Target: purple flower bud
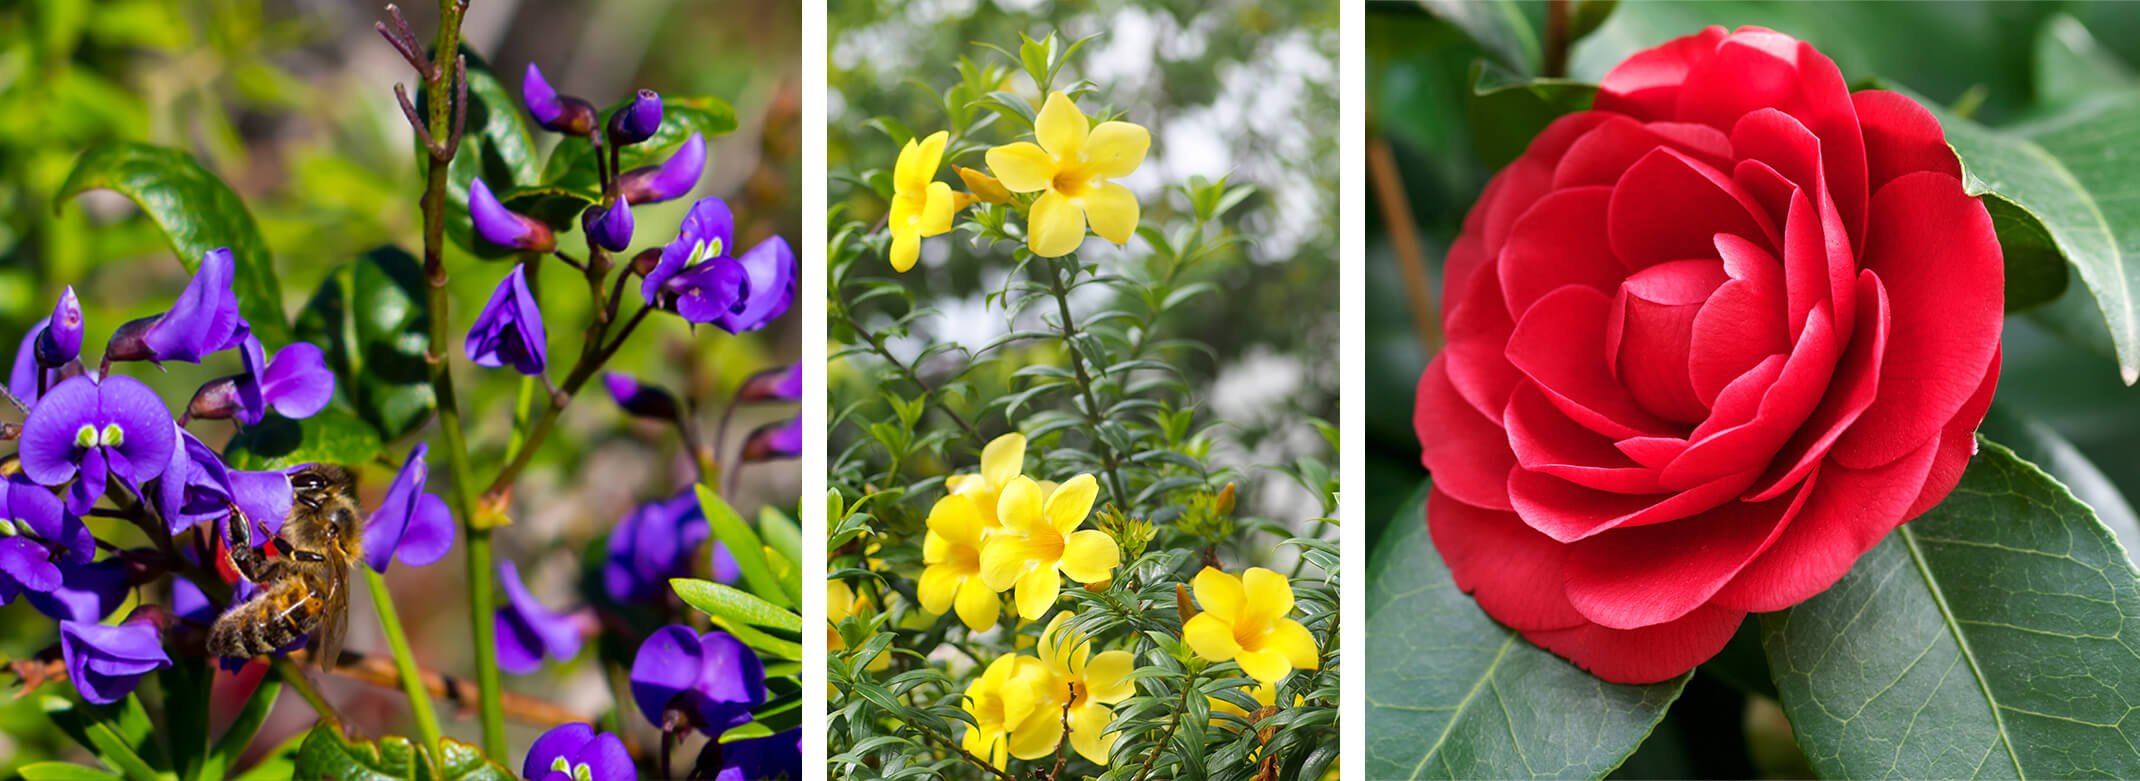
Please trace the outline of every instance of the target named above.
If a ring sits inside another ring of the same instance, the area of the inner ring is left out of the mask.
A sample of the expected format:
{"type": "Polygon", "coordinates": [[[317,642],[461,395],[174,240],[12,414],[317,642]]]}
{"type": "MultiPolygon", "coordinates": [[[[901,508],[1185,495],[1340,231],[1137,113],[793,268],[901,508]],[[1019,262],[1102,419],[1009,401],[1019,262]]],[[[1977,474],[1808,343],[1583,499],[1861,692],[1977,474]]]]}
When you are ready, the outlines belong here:
{"type": "Polygon", "coordinates": [[[523,99],[532,117],[545,129],[574,136],[587,137],[593,132],[597,113],[591,104],[579,98],[559,95],[545,80],[536,64],[530,62],[523,81],[523,99]]]}
{"type": "Polygon", "coordinates": [[[553,728],[539,737],[530,749],[524,762],[523,777],[535,781],[635,781],[638,777],[637,770],[622,742],[616,735],[606,732],[598,733],[587,723],[570,723],[553,728]]]}
{"type": "Polygon", "coordinates": [[[234,292],[235,260],[229,248],[218,248],[204,254],[193,277],[170,310],[161,315],[132,321],[121,326],[107,345],[104,358],[109,361],[177,361],[197,364],[207,355],[239,346],[250,334],[250,326],[240,314],[234,292]]]}
{"type": "Polygon", "coordinates": [[[237,417],[245,410],[246,405],[239,391],[239,382],[243,375],[232,375],[211,380],[200,386],[188,402],[186,415],[193,420],[225,420],[237,417]]]}
{"type": "Polygon", "coordinates": [[[123,698],[135,688],[143,676],[156,669],[171,666],[171,661],[161,645],[161,631],[152,620],[135,620],[116,626],[69,620],[60,623],[62,655],[71,681],[85,701],[98,704],[110,704],[123,698]]]}
{"type": "Polygon", "coordinates": [[[772,402],[776,401],[787,402],[799,401],[802,393],[802,365],[798,363],[789,366],[762,370],[747,378],[737,392],[736,400],[741,403],[772,402]]]}
{"type": "Polygon", "coordinates": [[[84,326],[84,318],[76,295],[71,286],[66,287],[46,327],[41,331],[36,345],[37,361],[44,368],[57,368],[78,357],[82,342],[84,326]]]}
{"type": "Polygon", "coordinates": [[[687,626],[671,625],[656,632],[639,647],[630,676],[632,695],[642,714],[652,723],[662,725],[664,713],[672,707],[694,716],[694,726],[710,736],[751,720],[750,709],[767,701],[762,663],[755,653],[733,636],[718,630],[700,635],[687,626]]]}
{"type": "Polygon", "coordinates": [[[86,512],[104,493],[107,478],[112,475],[137,485],[161,474],[178,440],[171,433],[175,425],[159,397],[143,383],[123,375],[110,377],[100,383],[85,376],[68,379],[52,389],[26,419],[19,449],[24,474],[44,486],[58,486],[72,482],[67,495],[67,509],[78,515],[86,512]]]}
{"type": "Polygon", "coordinates": [[[629,273],[644,277],[648,274],[653,273],[659,266],[661,258],[666,250],[664,246],[659,248],[648,248],[634,255],[631,260],[629,273]]]}
{"type": "Polygon", "coordinates": [[[500,583],[507,597],[506,603],[495,611],[497,661],[501,669],[516,674],[528,674],[540,669],[545,654],[563,663],[576,656],[583,645],[579,622],[570,615],[554,613],[542,605],[525,587],[512,560],[500,560],[497,565],[500,583]]]}
{"type": "Polygon", "coordinates": [[[10,394],[28,406],[37,403],[39,386],[38,379],[40,371],[45,374],[47,388],[53,384],[56,373],[39,365],[36,353],[41,334],[48,328],[51,319],[47,318],[36,322],[20,341],[10,372],[7,388],[10,394]]]}
{"type": "Polygon", "coordinates": [[[523,265],[515,265],[495,291],[469,331],[464,346],[467,357],[477,365],[495,368],[509,365],[524,375],[540,375],[546,367],[547,336],[539,308],[526,282],[523,265]]]}
{"type": "Polygon", "coordinates": [[[611,116],[607,126],[606,140],[619,146],[637,144],[653,136],[662,124],[663,106],[660,96],[654,90],[640,89],[631,102],[611,116]]]}
{"type": "Polygon", "coordinates": [[[625,198],[635,205],[668,201],[685,195],[696,185],[705,165],[705,147],[701,134],[694,132],[668,160],[657,166],[642,167],[626,172],[619,178],[618,183],[625,198]]]}
{"type": "Polygon", "coordinates": [[[799,416],[786,421],[768,424],[755,429],[746,440],[741,455],[746,462],[752,462],[800,458],[802,450],[802,440],[801,421],[799,416]]]}
{"type": "Polygon", "coordinates": [[[364,557],[367,565],[382,574],[395,559],[408,566],[425,566],[440,559],[450,548],[455,536],[454,520],[443,499],[423,491],[428,478],[427,443],[419,443],[412,451],[389,487],[381,507],[372,513],[366,525],[364,557]]]}
{"type": "Polygon", "coordinates": [[[619,198],[607,210],[599,204],[590,205],[581,216],[582,228],[591,247],[598,247],[613,252],[621,252],[628,248],[631,242],[634,229],[634,220],[627,200],[619,198]]]}
{"type": "Polygon", "coordinates": [[[618,372],[609,372],[604,375],[604,383],[615,402],[628,413],[638,417],[668,421],[675,420],[679,411],[679,405],[674,396],[659,386],[642,382],[630,375],[618,372]]]}
{"type": "Polygon", "coordinates": [[[800,779],[802,763],[800,741],[802,728],[798,726],[774,735],[726,741],[709,741],[702,750],[697,763],[703,777],[709,777],[717,781],[757,781],[782,778],[800,779]],[[714,765],[716,755],[719,763],[714,765]]]}
{"type": "Polygon", "coordinates": [[[507,210],[496,198],[484,182],[479,178],[471,181],[468,192],[468,207],[472,224],[477,234],[490,243],[507,248],[535,252],[551,252],[556,246],[554,233],[548,225],[536,219],[507,210]]]}

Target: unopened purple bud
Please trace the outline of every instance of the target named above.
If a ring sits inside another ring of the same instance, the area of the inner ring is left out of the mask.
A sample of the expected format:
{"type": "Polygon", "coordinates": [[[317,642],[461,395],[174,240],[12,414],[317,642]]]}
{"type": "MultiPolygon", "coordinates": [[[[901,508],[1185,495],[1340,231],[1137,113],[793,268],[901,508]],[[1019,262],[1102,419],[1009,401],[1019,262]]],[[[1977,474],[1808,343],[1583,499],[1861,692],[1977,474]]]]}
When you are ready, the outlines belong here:
{"type": "Polygon", "coordinates": [[[790,420],[764,425],[753,431],[746,440],[741,455],[745,461],[752,462],[800,458],[802,449],[801,421],[799,416],[790,420]]]}
{"type": "Polygon", "coordinates": [[[611,116],[607,126],[607,141],[621,146],[639,143],[653,136],[662,123],[663,105],[660,96],[654,90],[640,89],[629,104],[611,116]]]}
{"type": "Polygon", "coordinates": [[[242,375],[233,375],[212,380],[200,386],[188,404],[187,413],[194,420],[217,420],[228,419],[238,416],[246,407],[240,393],[240,384],[246,377],[242,375]]]}
{"type": "Polygon", "coordinates": [[[643,277],[657,269],[663,254],[663,247],[655,247],[644,250],[633,257],[631,263],[631,273],[643,277]]]}
{"type": "Polygon", "coordinates": [[[689,193],[696,185],[705,165],[705,149],[702,135],[694,132],[669,159],[657,166],[642,167],[625,173],[618,181],[625,198],[634,204],[656,203],[675,199],[689,193]]]}
{"type": "Polygon", "coordinates": [[[744,403],[782,401],[792,402],[800,400],[802,391],[801,384],[801,363],[790,366],[763,370],[747,378],[737,392],[736,401],[744,403]]]}
{"type": "Polygon", "coordinates": [[[579,98],[559,95],[546,81],[535,63],[529,63],[523,82],[523,99],[531,115],[539,125],[552,131],[582,137],[590,136],[594,128],[597,113],[591,104],[579,98]]]}
{"type": "Polygon", "coordinates": [[[84,330],[84,319],[75,291],[69,286],[64,289],[47,327],[41,332],[36,345],[37,361],[45,368],[59,367],[79,356],[84,330]]]}
{"type": "Polygon", "coordinates": [[[554,233],[548,226],[540,221],[508,210],[498,201],[484,182],[479,178],[471,181],[468,194],[468,207],[472,223],[477,233],[492,244],[525,251],[548,252],[556,248],[554,233]]]}
{"type": "Polygon", "coordinates": [[[662,420],[673,420],[678,416],[679,405],[671,394],[659,386],[643,382],[630,375],[618,372],[608,372],[604,378],[605,385],[617,405],[634,416],[662,420]]]}
{"type": "Polygon", "coordinates": [[[582,228],[591,246],[597,246],[612,252],[621,252],[630,246],[634,229],[634,219],[626,199],[618,198],[611,207],[606,209],[599,204],[590,205],[582,214],[582,228]]]}
{"type": "Polygon", "coordinates": [[[127,322],[116,330],[104,350],[104,359],[114,362],[152,360],[156,353],[148,344],[146,338],[148,333],[161,319],[161,315],[142,318],[127,322]]]}

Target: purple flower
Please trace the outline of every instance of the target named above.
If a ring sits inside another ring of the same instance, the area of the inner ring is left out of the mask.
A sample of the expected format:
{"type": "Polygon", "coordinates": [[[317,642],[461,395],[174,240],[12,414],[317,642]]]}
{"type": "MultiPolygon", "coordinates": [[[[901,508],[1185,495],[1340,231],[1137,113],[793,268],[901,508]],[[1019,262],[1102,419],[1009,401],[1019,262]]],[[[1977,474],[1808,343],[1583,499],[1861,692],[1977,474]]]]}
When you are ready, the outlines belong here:
{"type": "Polygon", "coordinates": [[[655,267],[644,276],[641,293],[645,303],[671,309],[692,323],[711,323],[731,333],[760,328],[788,309],[793,300],[798,261],[784,239],[776,236],[761,242],[738,259],[726,255],[734,246],[732,214],[723,200],[713,196],[697,201],[688,213],[676,239],[665,246],[655,267]]]}
{"type": "Polygon", "coordinates": [[[710,306],[713,300],[692,295],[680,295],[676,310],[690,322],[709,322],[732,334],[760,329],[787,311],[794,300],[798,266],[796,257],[783,237],[773,236],[761,242],[738,258],[721,262],[741,267],[742,285],[735,296],[726,307],[710,306]]]}
{"type": "Polygon", "coordinates": [[[250,333],[250,327],[240,314],[234,291],[235,260],[229,248],[219,248],[204,254],[194,276],[168,312],[126,323],[117,330],[106,347],[105,358],[110,361],[148,360],[157,362],[178,361],[197,364],[207,355],[238,346],[250,333]]]}
{"type": "Polygon", "coordinates": [[[62,577],[60,586],[50,592],[27,592],[27,601],[40,612],[56,619],[98,623],[121,607],[130,596],[133,588],[128,565],[119,559],[107,558],[99,561],[61,567],[62,577]]]}
{"type": "Polygon", "coordinates": [[[654,90],[640,89],[629,104],[611,116],[607,128],[607,141],[618,146],[637,144],[653,136],[662,123],[663,105],[660,96],[654,90]]]}
{"type": "Polygon", "coordinates": [[[670,625],[654,633],[639,647],[630,676],[632,695],[642,714],[655,725],[663,725],[665,712],[673,707],[693,717],[695,728],[715,737],[732,727],[752,720],[751,709],[766,702],[763,665],[754,652],[728,633],[716,630],[701,635],[685,625],[670,625]]]}
{"type": "Polygon", "coordinates": [[[94,540],[86,527],[77,517],[64,511],[60,501],[49,490],[20,475],[13,475],[0,480],[0,604],[7,604],[24,591],[48,593],[61,587],[63,575],[60,563],[76,564],[88,562],[94,554],[94,540]]]}
{"type": "Polygon", "coordinates": [[[532,117],[545,129],[570,135],[586,137],[593,131],[596,113],[591,104],[578,98],[559,95],[545,80],[536,64],[531,62],[526,71],[523,82],[523,99],[532,117]]]}
{"type": "Polygon", "coordinates": [[[802,450],[802,433],[800,416],[785,421],[767,424],[756,429],[746,439],[741,455],[746,462],[753,462],[800,458],[802,450]]]}
{"type": "Polygon", "coordinates": [[[114,627],[90,622],[67,620],[60,623],[62,655],[71,680],[85,701],[97,704],[110,704],[124,697],[137,686],[142,676],[158,668],[170,666],[171,662],[161,645],[159,629],[152,621],[131,621],[114,627]]]}
{"type": "Polygon", "coordinates": [[[526,757],[522,777],[536,781],[635,781],[638,772],[621,740],[611,733],[598,733],[587,723],[570,723],[553,728],[537,738],[526,757]]]}
{"type": "Polygon", "coordinates": [[[38,397],[38,379],[40,371],[44,371],[48,387],[57,377],[57,371],[43,369],[38,363],[36,355],[36,344],[50,323],[50,317],[40,320],[31,327],[19,344],[11,369],[8,382],[8,392],[26,405],[34,405],[38,397]]]}
{"type": "Polygon", "coordinates": [[[506,209],[482,180],[478,178],[471,181],[468,190],[468,208],[472,224],[477,234],[490,243],[516,250],[547,253],[556,248],[555,235],[550,227],[539,220],[506,209]]]}
{"type": "Polygon", "coordinates": [[[509,364],[523,375],[540,375],[546,367],[546,332],[537,303],[526,282],[524,265],[515,265],[495,291],[469,331],[464,347],[467,357],[478,366],[499,367],[509,364]]]}
{"type": "Polygon", "coordinates": [[[76,294],[70,285],[65,288],[46,327],[39,331],[36,347],[37,361],[46,368],[58,368],[79,357],[83,337],[84,319],[76,294]]]}
{"type": "Polygon", "coordinates": [[[157,480],[144,495],[174,535],[202,521],[225,518],[230,504],[235,503],[248,518],[256,522],[271,523],[277,528],[292,506],[292,492],[286,475],[281,472],[252,472],[229,470],[217,454],[189,432],[179,429],[174,432],[178,443],[157,480]]]}
{"type": "Polygon", "coordinates": [[[365,562],[382,575],[394,559],[410,566],[425,566],[438,560],[450,549],[456,532],[452,516],[443,499],[423,491],[427,480],[427,443],[419,443],[413,449],[389,487],[383,505],[371,514],[365,533],[365,562]]]}
{"type": "Polygon", "coordinates": [[[679,412],[679,405],[674,396],[660,386],[642,382],[637,378],[621,372],[607,372],[604,377],[604,384],[617,405],[634,416],[661,420],[674,420],[679,412]]]}
{"type": "Polygon", "coordinates": [[[259,424],[271,407],[287,418],[300,419],[314,415],[331,401],[335,387],[335,378],[325,364],[323,352],[316,345],[301,342],[290,345],[269,360],[257,339],[248,336],[241,347],[246,373],[214,379],[200,386],[188,403],[187,414],[192,419],[236,419],[247,425],[259,424]]]}
{"type": "MultiPolygon", "coordinates": [[[[657,599],[666,592],[670,578],[691,576],[697,547],[711,537],[710,527],[693,493],[687,490],[670,500],[645,503],[623,518],[611,531],[603,573],[605,590],[611,598],[621,603],[657,599]]],[[[740,578],[740,566],[722,543],[712,542],[711,567],[715,581],[731,584],[740,578]]]]}
{"type": "Polygon", "coordinates": [[[578,623],[571,615],[553,613],[541,604],[525,587],[512,560],[500,560],[497,565],[501,585],[507,597],[506,603],[495,611],[498,663],[500,669],[517,674],[529,674],[540,668],[545,654],[560,661],[568,661],[577,655],[583,645],[578,623]]]}
{"type": "Polygon", "coordinates": [[[115,375],[100,383],[82,375],[62,382],[46,395],[25,420],[19,453],[24,473],[43,486],[58,486],[79,475],[67,494],[67,510],[82,515],[103,495],[107,478],[113,474],[135,486],[162,473],[177,442],[170,432],[175,425],[156,394],[136,379],[115,375]]]}
{"type": "Polygon", "coordinates": [[[658,264],[652,271],[646,273],[642,285],[642,299],[648,306],[662,303],[664,287],[670,279],[686,270],[725,256],[733,244],[734,219],[730,209],[722,198],[706,197],[693,204],[683,221],[676,238],[663,247],[658,264]]]}
{"type": "Polygon", "coordinates": [[[599,204],[590,205],[582,214],[582,228],[591,247],[598,247],[613,252],[622,252],[630,246],[634,230],[634,219],[627,200],[619,197],[610,207],[606,208],[599,204]]]}
{"type": "Polygon", "coordinates": [[[618,185],[625,198],[635,205],[663,202],[684,196],[695,186],[705,166],[705,147],[701,134],[693,133],[671,157],[660,165],[638,168],[624,173],[618,180],[618,185]]]}
{"type": "Polygon", "coordinates": [[[802,365],[798,363],[789,366],[762,370],[748,377],[737,391],[736,401],[740,403],[769,402],[778,401],[793,402],[801,400],[802,390],[802,365]]]}
{"type": "Polygon", "coordinates": [[[710,759],[706,754],[718,751],[720,772],[714,776],[715,781],[773,781],[778,778],[799,781],[801,776],[800,726],[772,735],[724,742],[710,741],[702,751],[699,765],[705,768],[710,759]]]}

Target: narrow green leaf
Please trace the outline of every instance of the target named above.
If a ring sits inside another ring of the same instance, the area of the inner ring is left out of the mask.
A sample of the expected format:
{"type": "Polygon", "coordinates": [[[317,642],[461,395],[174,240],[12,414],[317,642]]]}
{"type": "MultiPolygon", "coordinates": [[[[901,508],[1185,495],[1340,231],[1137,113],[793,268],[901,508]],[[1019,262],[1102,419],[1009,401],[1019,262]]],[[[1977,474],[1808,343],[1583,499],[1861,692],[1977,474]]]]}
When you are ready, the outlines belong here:
{"type": "Polygon", "coordinates": [[[797,523],[778,508],[768,505],[760,510],[759,526],[768,550],[769,565],[778,577],[784,592],[794,604],[801,604],[801,533],[797,523]]]}
{"type": "Polygon", "coordinates": [[[19,767],[18,772],[24,781],[118,781],[121,777],[113,774],[87,767],[63,762],[41,762],[19,767]]]}
{"type": "Polygon", "coordinates": [[[720,583],[697,579],[678,578],[669,580],[677,594],[688,604],[710,615],[725,617],[758,626],[799,633],[801,629],[801,616],[753,595],[720,583]]]}
{"type": "Polygon", "coordinates": [[[696,490],[703,513],[707,518],[714,538],[722,542],[737,561],[745,582],[753,593],[786,609],[796,606],[789,600],[777,577],[773,574],[766,559],[764,546],[756,532],[718,495],[705,485],[697,485],[696,490]]]}
{"type": "Polygon", "coordinates": [[[1823,777],[2140,777],[2140,751],[2129,703],[2140,702],[2140,655],[2127,638],[2140,631],[2140,576],[2112,535],[2066,488],[2001,445],[1979,439],[1980,450],[1946,501],[1889,535],[1830,589],[1788,610],[1763,616],[1764,642],[1786,712],[1810,764],[1823,777]]]}
{"type": "Polygon", "coordinates": [[[263,680],[235,718],[225,733],[216,741],[205,762],[195,774],[193,778],[210,780],[226,778],[229,769],[252,742],[279,696],[284,683],[275,677],[263,680]]]}
{"type": "Polygon", "coordinates": [[[341,392],[359,416],[375,428],[381,440],[395,440],[427,422],[436,405],[425,355],[429,345],[428,310],[424,299],[426,285],[418,259],[392,245],[376,247],[332,272],[310,299],[296,321],[297,338],[320,346],[341,392]]]}
{"type": "Polygon", "coordinates": [[[1461,29],[1481,47],[1496,55],[1504,67],[1527,73],[1536,71],[1542,60],[1542,50],[1536,33],[1514,0],[1421,0],[1427,11],[1461,29]]]}
{"type": "Polygon", "coordinates": [[[1688,680],[1686,675],[1656,684],[1641,686],[1610,684],[1537,647],[1485,614],[1472,598],[1458,589],[1434,548],[1424,522],[1425,484],[1402,506],[1368,566],[1366,674],[1371,681],[1366,714],[1366,776],[1373,779],[1601,777],[1620,764],[1655,727],[1688,680]]]}
{"type": "Polygon", "coordinates": [[[287,343],[291,336],[270,251],[254,219],[234,191],[187,152],[143,143],[120,142],[92,148],[83,154],[52,200],[60,205],[83,192],[100,188],[115,191],[134,201],[164,232],[174,253],[189,271],[197,268],[204,253],[228,246],[235,260],[234,290],[241,310],[256,336],[272,349],[287,343]]]}

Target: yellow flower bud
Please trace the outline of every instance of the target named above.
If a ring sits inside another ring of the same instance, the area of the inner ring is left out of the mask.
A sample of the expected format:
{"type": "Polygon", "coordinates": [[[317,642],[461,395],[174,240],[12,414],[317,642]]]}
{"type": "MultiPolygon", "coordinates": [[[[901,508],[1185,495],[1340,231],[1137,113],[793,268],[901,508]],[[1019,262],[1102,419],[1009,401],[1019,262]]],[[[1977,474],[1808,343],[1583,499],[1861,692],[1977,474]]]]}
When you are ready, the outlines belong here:
{"type": "Polygon", "coordinates": [[[954,170],[963,181],[976,199],[983,202],[998,204],[1007,203],[1010,199],[1010,193],[999,180],[976,170],[954,165],[954,170]]]}

